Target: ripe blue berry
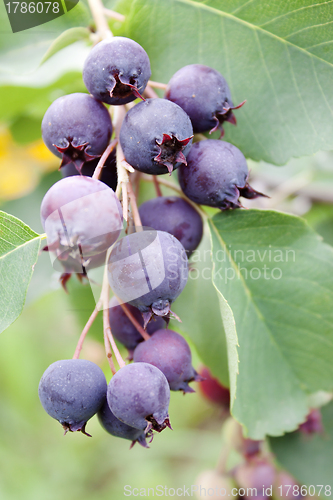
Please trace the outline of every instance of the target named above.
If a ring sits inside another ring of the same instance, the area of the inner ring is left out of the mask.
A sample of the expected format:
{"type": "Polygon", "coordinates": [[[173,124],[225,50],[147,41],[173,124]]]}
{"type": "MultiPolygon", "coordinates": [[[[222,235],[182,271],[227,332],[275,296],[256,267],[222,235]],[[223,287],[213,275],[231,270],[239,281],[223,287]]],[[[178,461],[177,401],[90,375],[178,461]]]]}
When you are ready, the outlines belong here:
{"type": "Polygon", "coordinates": [[[130,426],[124,423],[117,418],[112,412],[106,399],[103,405],[98,412],[98,418],[101,425],[108,433],[116,437],[131,440],[132,442],[131,448],[137,442],[142,446],[148,448],[148,446],[146,443],[146,437],[143,431],[130,426]]]}
{"type": "MultiPolygon", "coordinates": [[[[144,340],[142,336],[130,320],[126,315],[123,309],[120,305],[116,297],[112,297],[109,303],[109,315],[110,325],[113,336],[129,350],[129,357],[132,358],[132,354],[137,345],[144,340]]],[[[147,326],[147,332],[150,336],[157,330],[162,329],[165,324],[163,318],[157,317],[155,320],[150,322],[147,326]]],[[[143,326],[143,320],[142,315],[137,308],[128,304],[126,305],[130,312],[141,326],[143,326]]]]}
{"type": "Polygon", "coordinates": [[[78,359],[70,359],[58,361],[50,365],[44,373],[40,381],[38,390],[41,403],[46,412],[52,417],[61,423],[65,431],[80,431],[85,433],[85,427],[87,422],[93,415],[97,413],[104,401],[106,396],[107,384],[105,377],[101,369],[91,361],[78,359]]]}
{"type": "Polygon", "coordinates": [[[248,183],[249,172],[245,157],[238,148],[224,141],[208,139],[198,142],[193,145],[187,158],[188,163],[187,167],[183,166],[179,169],[178,174],[179,181],[181,188],[187,197],[196,203],[219,208],[223,210],[242,207],[238,199],[241,196],[251,199],[264,195],[254,190],[248,183]]]}
{"type": "Polygon", "coordinates": [[[51,152],[62,159],[61,168],[69,163],[73,162],[79,171],[84,163],[101,156],[108,144],[112,133],[112,125],[110,116],[103,104],[87,94],[81,93],[74,93],[56,99],[47,110],[42,121],[42,135],[44,142],[51,152]]]}
{"type": "Polygon", "coordinates": [[[83,79],[86,86],[90,93],[97,99],[108,104],[117,105],[125,104],[130,102],[141,96],[146,86],[151,75],[150,64],[148,56],[144,49],[137,43],[129,38],[121,37],[113,37],[112,39],[104,40],[98,43],[91,51],[84,64],[83,73],[83,79]]]}
{"type": "Polygon", "coordinates": [[[174,196],[164,197],[161,196],[147,201],[139,207],[140,218],[143,226],[151,227],[156,230],[168,232],[177,238],[183,245],[189,257],[193,251],[197,248],[202,238],[203,230],[203,225],[201,217],[197,211],[187,201],[182,198],[174,196]]]}
{"type": "Polygon", "coordinates": [[[122,228],[122,211],[121,206],[113,190],[100,181],[85,176],[73,176],[62,179],[54,184],[44,196],[41,206],[41,220],[48,239],[47,249],[55,254],[59,260],[66,261],[70,257],[84,266],[89,264],[89,258],[106,251],[117,239],[122,228]]]}
{"type": "Polygon", "coordinates": [[[192,361],[191,352],[188,344],[182,336],[172,330],[166,329],[155,331],[150,339],[143,342],[137,346],[134,352],[133,357],[134,362],[142,362],[149,363],[157,367],[163,372],[167,379],[171,390],[176,391],[182,390],[184,393],[195,391],[189,387],[188,383],[195,380],[202,380],[192,366],[192,361]]]}
{"type": "MultiPolygon", "coordinates": [[[[116,156],[115,149],[109,156],[106,161],[103,167],[101,175],[99,180],[104,183],[108,186],[115,191],[117,186],[117,179],[116,156]]],[[[69,163],[61,168],[60,172],[62,177],[67,177],[77,175],[81,175],[89,177],[92,177],[100,158],[95,159],[84,163],[81,168],[81,172],[78,171],[74,163],[69,163]]]]}
{"type": "Polygon", "coordinates": [[[168,382],[163,373],[156,367],[147,363],[133,363],[122,368],[113,376],[108,386],[107,393],[107,400],[111,410],[117,418],[128,425],[137,429],[144,430],[146,435],[151,430],[162,431],[166,426],[170,426],[168,413],[168,409],[170,398],[170,391],[168,382]]]}
{"type": "Polygon", "coordinates": [[[179,105],[190,117],[193,127],[195,133],[210,131],[221,130],[221,135],[224,134],[222,124],[226,121],[236,125],[236,120],[232,110],[240,108],[245,101],[238,106],[234,106],[231,98],[231,94],[227,83],[223,76],[217,71],[210,67],[199,64],[192,64],[184,67],[175,73],[169,82],[165,94],[165,98],[179,105]]]}
{"type": "Polygon", "coordinates": [[[146,326],[152,315],[171,317],[170,305],[178,296],[185,287],[188,276],[188,262],[185,250],[181,243],[174,236],[162,231],[142,231],[127,236],[118,241],[113,248],[108,263],[108,274],[110,286],[114,292],[123,302],[129,303],[142,311],[146,326]]]}
{"type": "Polygon", "coordinates": [[[186,157],[192,144],[193,131],[190,119],[180,107],[170,101],[164,99],[154,98],[141,102],[129,110],[126,115],[120,131],[120,142],[127,162],[137,170],[150,174],[158,175],[172,172],[182,164],[186,165],[186,157]]]}

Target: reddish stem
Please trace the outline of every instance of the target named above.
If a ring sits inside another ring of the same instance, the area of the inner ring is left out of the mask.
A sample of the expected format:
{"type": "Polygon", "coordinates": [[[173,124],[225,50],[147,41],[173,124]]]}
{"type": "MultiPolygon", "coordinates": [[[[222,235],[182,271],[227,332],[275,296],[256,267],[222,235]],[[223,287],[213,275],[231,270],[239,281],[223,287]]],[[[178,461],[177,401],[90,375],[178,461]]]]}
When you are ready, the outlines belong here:
{"type": "Polygon", "coordinates": [[[107,159],[115,147],[116,147],[118,140],[116,137],[108,146],[105,150],[100,159],[94,171],[94,173],[92,177],[94,179],[99,179],[101,175],[102,171],[102,170],[107,159]]]}
{"type": "Polygon", "coordinates": [[[120,305],[128,318],[132,323],[145,340],[148,340],[150,337],[146,331],[138,322],[132,314],[126,304],[122,303],[120,299],[117,297],[116,297],[120,305]]]}
{"type": "Polygon", "coordinates": [[[98,314],[99,310],[98,308],[98,304],[97,304],[91,315],[88,320],[81,334],[76,347],[73,357],[73,359],[79,359],[80,354],[86,336],[89,330],[98,314]]]}
{"type": "Polygon", "coordinates": [[[163,196],[162,191],[161,192],[159,181],[157,180],[157,176],[153,175],[153,180],[157,195],[158,196],[160,197],[163,196]]]}
{"type": "Polygon", "coordinates": [[[109,319],[109,312],[108,308],[104,308],[103,311],[103,319],[104,335],[106,335],[110,343],[120,368],[124,367],[125,363],[122,357],[114,340],[111,330],[109,319]]]}

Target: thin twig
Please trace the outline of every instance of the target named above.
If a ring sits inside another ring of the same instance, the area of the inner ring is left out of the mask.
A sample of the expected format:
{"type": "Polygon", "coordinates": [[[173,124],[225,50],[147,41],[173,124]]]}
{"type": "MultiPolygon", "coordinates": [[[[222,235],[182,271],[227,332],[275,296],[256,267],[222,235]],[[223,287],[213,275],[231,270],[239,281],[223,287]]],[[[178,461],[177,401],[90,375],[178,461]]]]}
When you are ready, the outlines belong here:
{"type": "Polygon", "coordinates": [[[132,314],[126,304],[121,301],[118,297],[116,297],[125,314],[145,340],[147,340],[151,337],[149,335],[139,323],[132,314]]]}
{"type": "MultiPolygon", "coordinates": [[[[168,188],[173,190],[176,192],[191,205],[192,205],[195,210],[205,219],[209,218],[208,217],[207,213],[202,210],[199,205],[198,205],[189,199],[177,185],[161,177],[158,181],[159,184],[168,187],[168,188]]],[[[153,176],[146,174],[142,174],[142,180],[149,182],[154,182],[153,176]]]]}
{"type": "Polygon", "coordinates": [[[102,155],[94,171],[94,173],[92,177],[94,179],[100,179],[101,173],[102,175],[102,170],[107,159],[115,147],[116,147],[118,140],[116,137],[108,146],[102,155]]]}
{"type": "Polygon", "coordinates": [[[104,7],[103,12],[105,16],[119,21],[122,22],[125,20],[125,16],[119,13],[109,9],[105,8],[104,7]]]}
{"type": "Polygon", "coordinates": [[[113,337],[110,326],[109,317],[109,310],[104,305],[103,314],[103,323],[104,335],[106,335],[110,343],[120,368],[124,367],[125,363],[118,349],[113,337]]]}
{"type": "Polygon", "coordinates": [[[142,225],[142,224],[137,205],[136,200],[130,178],[127,185],[127,188],[130,200],[133,217],[134,223],[137,229],[143,226],[142,225]]]}
{"type": "Polygon", "coordinates": [[[92,313],[87,322],[81,334],[76,347],[73,357],[73,359],[79,359],[80,354],[86,336],[89,330],[97,316],[99,311],[102,304],[99,300],[95,308],[92,313]]]}
{"type": "Polygon", "coordinates": [[[103,307],[103,328],[104,336],[107,336],[111,345],[114,354],[117,360],[119,367],[121,368],[126,365],[118,349],[113,337],[111,330],[109,316],[109,287],[107,266],[105,266],[103,280],[102,290],[101,295],[103,307]]]}
{"type": "Polygon", "coordinates": [[[159,182],[156,175],[153,175],[153,179],[157,195],[159,197],[163,196],[162,193],[162,192],[160,188],[159,182]]]}
{"type": "Polygon", "coordinates": [[[150,80],[148,81],[148,85],[152,87],[157,88],[164,90],[167,88],[167,84],[165,84],[163,83],[150,80]]]}
{"type": "Polygon", "coordinates": [[[96,25],[97,32],[99,33],[101,39],[105,39],[110,38],[113,36],[111,31],[105,18],[104,11],[104,6],[101,0],[88,0],[89,7],[96,25]]]}
{"type": "Polygon", "coordinates": [[[112,353],[108,337],[106,333],[106,331],[103,332],[103,333],[106,356],[109,363],[110,368],[112,373],[115,374],[116,372],[112,357],[112,353]]]}

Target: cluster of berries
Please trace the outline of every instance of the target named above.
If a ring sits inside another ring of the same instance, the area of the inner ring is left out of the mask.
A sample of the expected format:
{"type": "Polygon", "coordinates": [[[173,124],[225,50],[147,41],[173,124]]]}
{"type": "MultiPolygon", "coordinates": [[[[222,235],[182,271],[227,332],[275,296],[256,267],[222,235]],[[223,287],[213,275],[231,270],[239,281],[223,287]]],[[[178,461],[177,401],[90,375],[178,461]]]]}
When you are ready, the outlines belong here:
{"type": "Polygon", "coordinates": [[[168,83],[165,98],[143,98],[151,74],[148,56],[142,47],[129,38],[115,37],[99,43],[92,49],[84,65],[83,79],[90,94],[71,94],[55,100],[46,112],[42,124],[42,136],[47,147],[62,160],[60,168],[64,178],[53,185],[46,194],[41,204],[41,218],[48,242],[46,249],[63,271],[62,282],[64,286],[72,273],[85,276],[89,270],[107,263],[109,284],[115,295],[109,306],[109,320],[112,334],[127,347],[133,363],[121,367],[107,387],[105,376],[98,366],[88,361],[76,359],[60,361],[52,364],[43,375],[39,387],[39,396],[45,410],[68,430],[85,432],[86,421],[98,412],[101,424],[109,433],[146,445],[146,438],[170,425],[168,413],[170,390],[193,392],[188,383],[201,378],[192,366],[190,349],[185,339],[175,332],[163,327],[173,315],[170,306],[186,286],[188,274],[188,258],[200,243],[203,231],[202,219],[194,204],[181,197],[160,197],[146,202],[138,209],[143,229],[137,227],[120,239],[124,210],[117,196],[117,158],[112,144],[118,141],[126,162],[137,171],[153,175],[170,174],[178,168],[180,185],[185,195],[193,202],[226,209],[239,207],[239,195],[251,198],[261,195],[249,187],[247,161],[236,147],[224,141],[205,139],[192,145],[194,133],[221,130],[223,122],[237,123],[232,110],[241,107],[233,105],[227,83],[217,71],[202,65],[190,65],[179,70],[168,83]],[[128,109],[122,123],[115,123],[116,139],[110,144],[113,127],[108,109],[103,103],[115,106],[126,105],[128,109]],[[146,330],[145,341],[135,326],[135,321],[146,330]],[[98,163],[102,166],[100,180],[96,176],[98,163]],[[129,104],[137,98],[143,99],[138,103],[129,104]]]}

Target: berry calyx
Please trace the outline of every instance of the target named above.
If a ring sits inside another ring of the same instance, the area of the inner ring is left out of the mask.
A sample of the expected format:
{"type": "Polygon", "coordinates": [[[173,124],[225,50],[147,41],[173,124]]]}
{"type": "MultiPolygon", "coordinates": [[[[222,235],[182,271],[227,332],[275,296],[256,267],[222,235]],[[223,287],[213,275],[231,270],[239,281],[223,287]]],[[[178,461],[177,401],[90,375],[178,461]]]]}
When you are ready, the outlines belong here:
{"type": "Polygon", "coordinates": [[[83,73],[83,79],[86,86],[90,93],[97,99],[108,104],[116,105],[120,105],[128,103],[138,98],[143,99],[142,95],[151,75],[150,64],[148,55],[140,45],[131,39],[123,37],[112,37],[114,38],[101,41],[92,49],[84,64],[83,73]]]}
{"type": "Polygon", "coordinates": [[[208,139],[195,143],[192,147],[187,157],[188,167],[181,166],[178,171],[178,177],[181,188],[187,197],[196,203],[219,208],[223,210],[238,208],[242,206],[239,200],[240,196],[251,199],[265,195],[253,189],[248,182],[249,171],[245,157],[238,148],[228,142],[217,140],[208,139]]]}
{"type": "Polygon", "coordinates": [[[107,400],[111,410],[116,417],[126,424],[137,429],[143,430],[146,436],[152,429],[160,433],[166,426],[170,427],[168,409],[170,398],[170,392],[169,385],[165,376],[159,369],[152,365],[147,363],[133,363],[122,368],[113,376],[108,386],[107,393],[107,400]]]}
{"type": "Polygon", "coordinates": [[[54,184],[44,196],[41,206],[41,221],[47,236],[47,249],[54,254],[56,261],[68,262],[67,270],[77,263],[77,268],[79,273],[89,265],[91,257],[102,254],[116,241],[122,228],[122,209],[120,203],[113,190],[100,181],[82,175],[63,178],[54,184]]]}
{"type": "Polygon", "coordinates": [[[190,119],[180,107],[170,101],[164,99],[156,98],[141,102],[129,110],[121,127],[119,139],[127,162],[139,171],[155,175],[170,173],[182,164],[186,165],[186,158],[191,146],[193,135],[193,131],[190,119]]]}
{"type": "Polygon", "coordinates": [[[96,159],[101,156],[108,144],[112,133],[112,125],[110,116],[103,104],[87,94],[81,93],[74,93],[56,99],[47,110],[42,121],[42,135],[44,142],[51,152],[57,156],[62,158],[61,168],[73,162],[76,168],[80,173],[83,163],[96,159]]]}

